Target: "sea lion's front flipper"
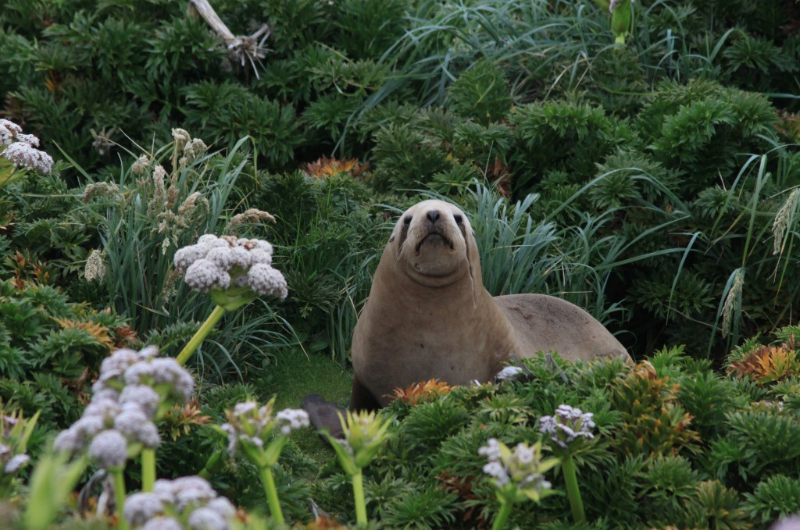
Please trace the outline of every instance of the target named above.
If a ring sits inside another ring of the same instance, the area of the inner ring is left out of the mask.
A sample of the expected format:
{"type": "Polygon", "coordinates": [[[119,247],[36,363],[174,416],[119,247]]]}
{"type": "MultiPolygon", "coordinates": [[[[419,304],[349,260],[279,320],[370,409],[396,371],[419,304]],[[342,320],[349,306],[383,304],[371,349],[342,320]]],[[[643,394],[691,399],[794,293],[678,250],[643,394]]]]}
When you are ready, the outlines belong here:
{"type": "Polygon", "coordinates": [[[352,411],[362,411],[360,410],[374,411],[382,408],[379,402],[375,397],[358,379],[354,373],[350,404],[349,409],[352,411]]]}
{"type": "MultiPolygon", "coordinates": [[[[335,404],[328,402],[318,394],[312,394],[302,399],[302,408],[308,413],[311,424],[319,431],[326,431],[333,437],[337,439],[344,439],[342,426],[340,420],[340,416],[345,417],[345,410],[335,404]]],[[[324,439],[328,439],[323,436],[324,439]]]]}

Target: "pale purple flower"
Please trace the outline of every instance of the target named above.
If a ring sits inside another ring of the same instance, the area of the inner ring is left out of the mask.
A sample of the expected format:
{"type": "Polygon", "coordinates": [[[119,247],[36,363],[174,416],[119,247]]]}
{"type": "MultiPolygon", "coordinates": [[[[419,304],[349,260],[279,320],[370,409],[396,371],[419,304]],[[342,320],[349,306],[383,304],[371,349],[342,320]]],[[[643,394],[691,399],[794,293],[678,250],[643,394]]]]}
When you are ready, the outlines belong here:
{"type": "Polygon", "coordinates": [[[478,450],[478,454],[486,457],[490,461],[495,461],[501,459],[501,452],[498,440],[494,438],[490,438],[486,446],[483,446],[478,450]]]}
{"type": "Polygon", "coordinates": [[[25,465],[30,459],[29,455],[23,454],[18,454],[9,459],[6,463],[3,470],[5,474],[11,474],[15,473],[25,465]]]}
{"type": "Polygon", "coordinates": [[[233,249],[229,247],[223,247],[221,246],[210,249],[204,259],[211,261],[214,265],[222,270],[227,271],[232,267],[234,259],[232,251],[233,249]]]}
{"type": "Polygon", "coordinates": [[[490,476],[497,487],[502,488],[512,482],[515,488],[534,490],[539,494],[551,488],[551,483],[544,479],[544,473],[550,466],[543,467],[539,445],[529,446],[520,442],[511,452],[506,448],[504,453],[503,444],[496,439],[490,438],[486,446],[481,447],[478,452],[481,455],[486,456],[489,461],[483,468],[484,473],[490,476]]]}
{"type": "Polygon", "coordinates": [[[135,404],[130,404],[132,406],[121,412],[114,420],[114,428],[126,436],[131,441],[141,443],[146,447],[150,449],[156,449],[161,441],[158,431],[154,423],[152,423],[147,415],[135,404]]]}
{"type": "Polygon", "coordinates": [[[228,530],[229,525],[224,517],[214,510],[207,508],[199,508],[192,511],[187,521],[191,530],[228,530]]]}
{"type": "Polygon", "coordinates": [[[84,415],[69,428],[79,434],[84,441],[92,438],[113,424],[113,419],[119,411],[118,407],[99,414],[88,415],[84,411],[84,415]]]}
{"type": "Polygon", "coordinates": [[[207,246],[209,249],[214,247],[223,246],[229,246],[229,244],[226,240],[219,238],[213,234],[205,234],[199,238],[197,244],[200,245],[207,246]]]}
{"type": "Polygon", "coordinates": [[[187,401],[191,396],[194,386],[194,381],[191,375],[173,358],[157,358],[152,361],[139,363],[130,367],[125,373],[125,381],[128,385],[151,384],[156,386],[163,385],[172,385],[167,393],[182,401],[187,401]]]}
{"type": "Polygon", "coordinates": [[[258,404],[254,401],[249,401],[245,402],[241,402],[236,404],[233,409],[234,414],[238,416],[244,416],[258,409],[258,404]]]}
{"type": "Polygon", "coordinates": [[[81,450],[84,445],[84,440],[80,434],[74,429],[70,428],[59,433],[54,440],[54,449],[59,452],[64,452],[75,453],[81,450]]]}
{"type": "Polygon", "coordinates": [[[160,358],[154,360],[150,363],[151,367],[153,380],[156,384],[171,385],[170,394],[182,401],[188,401],[191,397],[194,387],[194,380],[191,374],[184,368],[174,358],[160,358]]]}
{"type": "Polygon", "coordinates": [[[251,266],[251,264],[256,263],[254,255],[255,250],[249,252],[241,247],[237,246],[230,249],[230,257],[232,266],[236,266],[244,270],[251,266]]]}
{"type": "Polygon", "coordinates": [[[137,527],[143,525],[151,519],[164,512],[164,505],[156,494],[143,492],[132,494],[126,499],[124,507],[124,517],[132,527],[137,527]]]}
{"type": "Polygon", "coordinates": [[[272,261],[272,252],[257,248],[250,251],[249,253],[252,265],[260,264],[267,265],[271,265],[272,261]]]}
{"type": "Polygon", "coordinates": [[[119,413],[120,409],[118,402],[108,398],[96,399],[91,401],[84,410],[83,416],[86,417],[95,416],[103,418],[112,418],[119,413]]]}
{"type": "Polygon", "coordinates": [[[22,128],[18,125],[6,119],[0,119],[0,147],[8,145],[16,141],[19,134],[22,134],[22,128]]]}
{"type": "Polygon", "coordinates": [[[509,483],[510,479],[506,470],[500,461],[493,461],[484,465],[483,472],[492,477],[496,485],[501,487],[509,483]]]}
{"type": "Polygon", "coordinates": [[[96,460],[100,467],[107,469],[118,468],[123,467],[127,458],[127,440],[121,433],[115,430],[106,430],[95,436],[89,446],[88,454],[92,458],[96,460]]]}
{"type": "Polygon", "coordinates": [[[124,373],[126,369],[141,360],[139,353],[135,350],[124,348],[116,350],[113,354],[102,361],[100,368],[101,379],[117,378],[124,373]]]}
{"type": "Polygon", "coordinates": [[[187,269],[185,275],[185,282],[192,288],[203,292],[207,292],[214,288],[227,288],[230,282],[230,276],[208,259],[199,259],[191,264],[187,269]],[[228,276],[227,286],[225,283],[223,274],[228,276]]]}
{"type": "Polygon", "coordinates": [[[161,517],[152,519],[142,526],[140,530],[183,530],[179,522],[173,518],[166,518],[161,517]]]}
{"type": "Polygon", "coordinates": [[[174,263],[177,270],[185,273],[188,268],[197,260],[204,259],[210,250],[210,246],[198,244],[181,248],[174,254],[174,263]]]}
{"type": "Polygon", "coordinates": [[[154,345],[148,345],[141,349],[138,353],[140,360],[149,360],[153,359],[157,357],[159,352],[158,346],[154,345]]]}
{"type": "MultiPolygon", "coordinates": [[[[159,517],[166,513],[172,514],[178,519],[186,522],[190,530],[228,530],[228,521],[237,513],[235,508],[225,497],[218,497],[215,491],[205,479],[195,476],[189,476],[171,480],[160,479],[155,482],[152,493],[142,493],[131,495],[125,504],[124,515],[134,529],[172,530],[174,519],[159,517]]],[[[179,525],[175,530],[184,528],[179,525]]]]}
{"type": "Polygon", "coordinates": [[[282,301],[288,295],[288,291],[286,281],[282,273],[268,265],[259,263],[252,266],[248,273],[248,283],[252,290],[258,294],[279,297],[282,301]]]}
{"type": "Polygon", "coordinates": [[[43,151],[41,151],[24,142],[16,142],[7,146],[4,152],[0,154],[11,162],[17,167],[25,167],[31,170],[37,171],[43,174],[48,174],[52,171],[52,166],[54,162],[52,157],[43,151]]]}
{"type": "Polygon", "coordinates": [[[188,507],[192,507],[202,505],[217,497],[216,493],[209,483],[203,478],[196,476],[189,476],[175,479],[171,481],[162,479],[155,482],[153,493],[157,495],[163,502],[168,502],[176,507],[179,511],[183,511],[188,507]]]}
{"type": "Polygon", "coordinates": [[[131,384],[124,387],[119,397],[119,404],[124,405],[130,403],[136,404],[141,410],[151,418],[155,415],[161,400],[159,394],[149,386],[140,384],[131,384]]]}
{"type": "Polygon", "coordinates": [[[781,519],[772,526],[771,525],[770,530],[800,530],[800,515],[794,515],[781,519]]]}
{"type": "Polygon", "coordinates": [[[213,510],[227,520],[233,517],[236,513],[236,509],[232,503],[225,497],[216,497],[208,502],[206,508],[213,510]]]}
{"type": "Polygon", "coordinates": [[[540,419],[540,432],[547,435],[550,435],[551,439],[555,444],[563,449],[568,449],[574,441],[582,438],[589,439],[595,438],[591,431],[595,426],[592,413],[583,413],[580,409],[561,404],[557,409],[554,416],[545,416],[540,419]]]}
{"type": "Polygon", "coordinates": [[[310,422],[309,417],[306,411],[302,409],[285,409],[278,412],[276,416],[280,426],[282,434],[289,435],[294,430],[309,426],[310,422]]]}
{"type": "Polygon", "coordinates": [[[31,134],[25,134],[19,133],[16,137],[17,141],[28,144],[33,147],[39,147],[40,143],[39,139],[35,136],[31,134]]]}
{"type": "Polygon", "coordinates": [[[227,289],[232,286],[237,287],[248,287],[257,294],[276,296],[284,299],[288,293],[285,279],[281,273],[271,267],[273,248],[269,242],[256,239],[236,239],[231,236],[218,237],[212,234],[206,234],[200,237],[197,244],[185,247],[176,252],[174,261],[177,271],[184,272],[186,284],[194,289],[207,292],[213,289],[227,289]]]}
{"type": "Polygon", "coordinates": [[[243,443],[262,448],[272,432],[274,427],[278,427],[283,435],[289,435],[291,431],[310,425],[308,415],[304,410],[296,409],[286,409],[273,415],[273,402],[260,407],[253,400],[236,404],[232,410],[228,411],[227,416],[229,423],[222,424],[222,429],[228,434],[228,450],[233,456],[238,446],[243,443]]]}

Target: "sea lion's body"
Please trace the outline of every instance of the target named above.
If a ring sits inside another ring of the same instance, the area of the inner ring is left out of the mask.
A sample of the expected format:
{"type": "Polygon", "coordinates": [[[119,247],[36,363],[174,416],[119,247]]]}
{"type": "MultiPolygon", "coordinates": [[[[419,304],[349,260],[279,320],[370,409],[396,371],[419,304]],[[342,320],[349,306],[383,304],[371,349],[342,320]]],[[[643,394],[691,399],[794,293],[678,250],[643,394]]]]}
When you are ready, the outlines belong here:
{"type": "Polygon", "coordinates": [[[493,298],[483,286],[478,251],[469,221],[457,207],[441,201],[424,201],[407,210],[399,220],[384,251],[374,277],[370,295],[354,331],[352,353],[354,379],[351,409],[376,408],[388,404],[395,389],[434,378],[452,385],[467,385],[473,381],[486,382],[492,379],[512,353],[520,357],[529,357],[540,351],[556,351],[565,359],[576,360],[613,355],[627,356],[625,349],[600,323],[580,308],[560,299],[544,295],[515,295],[493,298]]]}
{"type": "Polygon", "coordinates": [[[465,280],[441,287],[430,287],[419,285],[406,276],[395,277],[389,267],[383,264],[392,262],[385,252],[374,278],[370,296],[355,329],[352,348],[354,376],[383,407],[391,400],[387,396],[399,387],[435,378],[453,385],[468,385],[474,380],[487,381],[499,371],[510,353],[518,350],[515,332],[509,321],[482,286],[476,291],[474,301],[468,275],[465,280]]]}

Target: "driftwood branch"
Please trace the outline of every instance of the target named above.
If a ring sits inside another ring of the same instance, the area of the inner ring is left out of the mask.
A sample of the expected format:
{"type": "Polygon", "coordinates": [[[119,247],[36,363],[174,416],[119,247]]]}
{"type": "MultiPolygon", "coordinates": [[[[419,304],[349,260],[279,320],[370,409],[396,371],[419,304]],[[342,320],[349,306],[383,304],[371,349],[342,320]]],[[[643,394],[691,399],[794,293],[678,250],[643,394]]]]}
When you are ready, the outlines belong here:
{"type": "Polygon", "coordinates": [[[260,63],[269,50],[264,45],[266,41],[271,35],[271,31],[268,25],[264,24],[254,33],[248,36],[235,36],[220,18],[207,0],[189,0],[189,13],[194,16],[198,14],[209,24],[226,46],[227,54],[230,59],[245,66],[248,61],[252,67],[257,78],[259,78],[256,62],[260,63]]]}

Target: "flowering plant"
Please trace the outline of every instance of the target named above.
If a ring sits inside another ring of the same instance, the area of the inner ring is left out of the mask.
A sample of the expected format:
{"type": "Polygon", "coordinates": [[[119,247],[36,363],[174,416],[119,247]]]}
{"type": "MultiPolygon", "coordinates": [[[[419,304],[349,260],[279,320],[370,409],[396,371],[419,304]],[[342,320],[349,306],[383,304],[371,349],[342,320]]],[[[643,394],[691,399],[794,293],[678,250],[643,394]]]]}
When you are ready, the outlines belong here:
{"type": "Polygon", "coordinates": [[[592,430],[595,426],[592,413],[585,413],[580,409],[562,404],[556,410],[554,416],[543,416],[540,420],[540,432],[549,436],[556,449],[569,450],[574,450],[585,440],[593,439],[592,430]]]}
{"type": "Polygon", "coordinates": [[[157,480],[152,492],[135,493],[126,499],[123,514],[125,520],[133,530],[228,530],[230,521],[236,513],[236,509],[227,498],[218,496],[216,492],[206,480],[197,476],[189,476],[171,480],[157,480]]]}
{"type": "Polygon", "coordinates": [[[234,310],[253,300],[259,295],[277,296],[282,300],[288,295],[286,282],[281,272],[271,267],[273,251],[272,245],[266,241],[255,239],[245,239],[228,236],[218,237],[210,233],[200,237],[197,244],[185,247],[176,252],[174,262],[177,270],[185,274],[185,282],[194,289],[210,293],[215,303],[227,310],[234,310]]]}
{"type": "Polygon", "coordinates": [[[55,449],[75,454],[87,450],[89,457],[114,476],[117,506],[122,506],[125,499],[123,472],[127,459],[142,453],[142,474],[143,488],[146,492],[152,489],[155,478],[155,451],[161,441],[155,422],[172,403],[188,401],[194,388],[193,377],[172,358],[157,358],[158,350],[154,345],[138,351],[126,349],[118,350],[102,362],[98,379],[93,386],[94,396],[85,409],[81,418],[68,429],[60,433],[55,440],[55,449]]]}
{"type": "Polygon", "coordinates": [[[236,404],[234,408],[225,412],[228,422],[221,426],[220,430],[228,435],[228,448],[232,457],[238,449],[260,470],[268,503],[273,517],[282,525],[284,520],[278,499],[272,469],[276,464],[282,450],[288,442],[288,435],[294,430],[310,425],[308,414],[303,409],[285,409],[273,415],[275,396],[265,405],[259,407],[255,401],[249,401],[236,404]]]}
{"type": "Polygon", "coordinates": [[[8,498],[13,490],[15,477],[20,470],[27,465],[30,459],[26,452],[26,447],[40,413],[36,413],[32,418],[26,420],[17,414],[7,415],[0,409],[0,498],[8,498]]]}
{"type": "Polygon", "coordinates": [[[554,416],[545,416],[540,419],[540,432],[549,436],[553,444],[554,452],[562,457],[562,470],[564,475],[568,497],[576,524],[585,521],[585,513],[577,480],[576,469],[572,454],[585,440],[592,440],[594,436],[591,431],[595,426],[592,413],[585,413],[580,409],[562,404],[556,410],[554,416]]]}
{"type": "Polygon", "coordinates": [[[207,234],[200,237],[196,244],[179,249],[174,256],[174,263],[177,271],[185,274],[184,278],[187,284],[194,289],[209,293],[217,306],[185,348],[179,353],[177,360],[183,365],[213,328],[225,312],[235,310],[250,302],[260,295],[276,296],[282,300],[288,295],[286,280],[280,271],[271,267],[273,250],[272,245],[266,241],[255,239],[245,239],[226,236],[218,237],[212,234],[207,234]]]}
{"type": "Polygon", "coordinates": [[[342,467],[352,480],[355,500],[357,523],[362,525],[367,523],[362,471],[375,457],[380,449],[389,438],[388,428],[391,422],[391,418],[382,418],[375,412],[361,411],[355,413],[347,410],[346,417],[340,416],[344,440],[336,439],[326,432],[324,433],[330,442],[342,467]]]}
{"type": "Polygon", "coordinates": [[[40,140],[33,135],[22,133],[22,128],[16,124],[6,119],[0,119],[0,187],[6,185],[25,173],[25,170],[35,171],[44,174],[48,174],[52,171],[53,158],[45,152],[37,149],[40,140]]]}
{"type": "Polygon", "coordinates": [[[492,477],[492,481],[497,489],[497,496],[501,504],[501,508],[493,526],[493,530],[498,530],[504,526],[514,503],[521,502],[528,499],[538,503],[544,498],[552,494],[551,485],[544,477],[544,473],[554,467],[559,461],[554,458],[542,459],[541,443],[537,443],[530,446],[521,442],[512,450],[497,439],[491,438],[486,446],[481,447],[478,451],[480,455],[486,456],[489,461],[483,468],[484,472],[492,477]]]}

